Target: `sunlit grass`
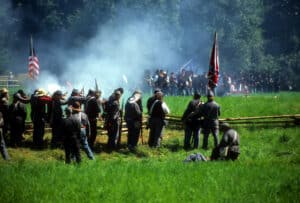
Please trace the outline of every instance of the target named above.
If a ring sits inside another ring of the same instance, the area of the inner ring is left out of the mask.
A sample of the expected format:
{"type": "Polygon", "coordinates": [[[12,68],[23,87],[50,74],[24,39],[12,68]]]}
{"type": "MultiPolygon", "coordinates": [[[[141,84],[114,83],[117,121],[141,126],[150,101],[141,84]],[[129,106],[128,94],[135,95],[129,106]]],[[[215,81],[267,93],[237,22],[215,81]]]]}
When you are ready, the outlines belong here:
{"type": "MultiPolygon", "coordinates": [[[[163,147],[159,149],[151,149],[144,145],[139,147],[137,153],[131,153],[125,148],[110,154],[104,151],[96,153],[96,161],[89,161],[82,152],[83,162],[79,165],[65,165],[63,160],[64,154],[61,149],[53,150],[34,151],[27,148],[15,149],[9,149],[12,158],[10,162],[0,161],[0,186],[2,190],[0,198],[3,202],[96,202],[142,202],[213,202],[219,201],[258,202],[290,202],[299,199],[299,161],[300,143],[298,136],[300,132],[298,128],[291,128],[259,129],[255,130],[244,128],[238,128],[241,135],[241,156],[237,162],[213,162],[185,163],[181,162],[191,153],[200,152],[209,157],[211,151],[196,150],[187,152],[183,150],[183,132],[166,130],[163,142],[163,147]]],[[[101,145],[105,143],[106,138],[102,137],[97,139],[101,145]]],[[[213,148],[213,141],[210,136],[209,148],[213,148]]]]}
{"type": "MultiPolygon", "coordinates": [[[[276,94],[257,94],[246,96],[241,95],[237,96],[232,96],[216,97],[215,99],[217,103],[221,106],[221,118],[236,117],[259,116],[274,115],[293,114],[300,113],[300,93],[288,93],[283,92],[276,94]]],[[[169,97],[167,96],[164,98],[171,110],[171,114],[174,115],[181,116],[183,112],[187,106],[188,102],[192,99],[192,96],[188,97],[169,97]]],[[[207,98],[203,97],[201,99],[205,102],[207,98]]]]}
{"type": "MultiPolygon", "coordinates": [[[[0,159],[0,202],[298,202],[300,195],[299,178],[300,172],[300,150],[299,127],[287,128],[270,127],[266,128],[258,128],[254,126],[236,128],[241,137],[241,154],[237,162],[211,162],[183,163],[184,159],[191,153],[200,152],[206,156],[209,156],[213,147],[213,138],[209,138],[209,151],[202,150],[184,151],[183,146],[184,131],[165,129],[162,148],[151,149],[146,145],[139,144],[137,152],[133,153],[125,148],[126,136],[124,135],[122,141],[124,147],[118,151],[109,153],[105,150],[106,136],[97,136],[96,161],[89,161],[82,151],[83,162],[79,165],[74,164],[68,165],[64,164],[64,153],[62,149],[36,151],[29,148],[8,148],[11,158],[8,162],[0,159]]],[[[238,96],[216,98],[217,102],[221,105],[222,117],[255,116],[263,115],[294,114],[299,113],[299,93],[281,93],[275,94],[252,95],[248,97],[238,96]]],[[[191,97],[164,97],[174,115],[181,115],[191,97]]],[[[144,130],[144,141],[147,141],[148,130],[144,130]]],[[[47,134],[45,139],[49,142],[51,135],[47,134]]],[[[26,135],[27,141],[31,143],[31,137],[26,135]]],[[[200,141],[201,146],[203,137],[201,134],[200,141]]]]}

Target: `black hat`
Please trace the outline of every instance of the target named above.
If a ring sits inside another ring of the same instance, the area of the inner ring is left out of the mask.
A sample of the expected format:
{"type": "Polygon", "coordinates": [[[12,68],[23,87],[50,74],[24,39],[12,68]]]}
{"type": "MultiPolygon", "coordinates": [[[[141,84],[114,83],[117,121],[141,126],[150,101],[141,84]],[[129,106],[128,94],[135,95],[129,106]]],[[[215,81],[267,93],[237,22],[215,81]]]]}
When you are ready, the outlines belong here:
{"type": "Polygon", "coordinates": [[[64,95],[63,94],[62,91],[58,90],[54,92],[53,95],[60,96],[64,95]]]}
{"type": "Polygon", "coordinates": [[[91,89],[89,89],[88,94],[89,95],[95,95],[95,91],[91,89]]]}
{"type": "Polygon", "coordinates": [[[16,92],[18,93],[22,96],[26,96],[25,92],[21,89],[20,89],[16,92]]]}
{"type": "Polygon", "coordinates": [[[194,94],[194,98],[197,99],[201,98],[201,94],[197,91],[195,91],[194,94]]]}
{"type": "Polygon", "coordinates": [[[72,96],[77,95],[79,94],[79,90],[77,89],[73,89],[71,94],[72,96]]]}
{"type": "Polygon", "coordinates": [[[121,91],[117,90],[113,93],[116,95],[121,95],[122,94],[121,91]]]}
{"type": "Polygon", "coordinates": [[[117,93],[115,92],[118,91],[122,94],[124,93],[124,89],[121,87],[118,88],[114,90],[116,91],[113,92],[117,93]]]}

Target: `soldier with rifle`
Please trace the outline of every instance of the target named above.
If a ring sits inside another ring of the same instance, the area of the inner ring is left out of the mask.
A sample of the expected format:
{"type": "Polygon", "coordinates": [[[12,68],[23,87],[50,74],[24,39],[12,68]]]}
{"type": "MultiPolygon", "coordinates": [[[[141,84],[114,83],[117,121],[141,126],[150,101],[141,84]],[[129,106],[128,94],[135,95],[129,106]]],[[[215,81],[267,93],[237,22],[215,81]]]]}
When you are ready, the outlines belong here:
{"type": "Polygon", "coordinates": [[[142,114],[143,108],[142,110],[141,92],[139,91],[135,91],[131,97],[129,97],[126,103],[125,108],[125,119],[128,130],[128,138],[127,145],[129,149],[129,150],[134,151],[137,145],[142,125],[142,114]]]}

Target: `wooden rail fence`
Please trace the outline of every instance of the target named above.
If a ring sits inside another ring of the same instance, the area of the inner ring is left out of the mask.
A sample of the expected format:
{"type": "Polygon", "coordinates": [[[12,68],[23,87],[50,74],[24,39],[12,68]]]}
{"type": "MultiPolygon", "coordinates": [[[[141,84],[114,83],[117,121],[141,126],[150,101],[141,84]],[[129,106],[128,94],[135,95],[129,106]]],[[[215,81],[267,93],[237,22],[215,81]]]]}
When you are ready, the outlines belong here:
{"type": "MultiPolygon", "coordinates": [[[[264,116],[247,117],[231,118],[223,118],[218,120],[221,122],[226,122],[230,124],[230,125],[239,126],[258,126],[256,127],[263,126],[281,126],[283,127],[296,126],[300,125],[300,114],[294,114],[290,115],[286,115],[264,116]]],[[[181,117],[175,116],[169,116],[165,119],[169,122],[167,128],[174,129],[183,129],[182,120],[181,122],[181,117]]],[[[99,130],[98,134],[101,135],[106,135],[107,133],[103,126],[105,126],[104,125],[103,121],[98,121],[98,130],[99,130]]],[[[26,125],[26,132],[30,134],[33,130],[33,126],[32,122],[27,122],[26,125]]],[[[124,121],[122,124],[122,134],[126,134],[127,133],[127,129],[126,124],[124,121]]],[[[146,127],[147,117],[144,117],[143,122],[143,129],[147,128],[146,127]]],[[[51,129],[49,125],[46,125],[46,126],[45,130],[50,131],[51,129]]]]}

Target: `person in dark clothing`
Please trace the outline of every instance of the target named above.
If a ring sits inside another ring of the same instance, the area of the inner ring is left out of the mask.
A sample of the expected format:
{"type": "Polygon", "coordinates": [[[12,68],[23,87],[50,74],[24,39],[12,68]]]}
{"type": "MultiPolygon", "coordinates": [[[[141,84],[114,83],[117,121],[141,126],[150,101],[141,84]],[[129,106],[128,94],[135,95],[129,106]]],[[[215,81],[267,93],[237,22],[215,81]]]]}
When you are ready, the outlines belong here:
{"type": "Polygon", "coordinates": [[[5,139],[7,134],[9,122],[9,115],[8,111],[9,105],[9,93],[7,89],[6,88],[2,88],[1,90],[0,88],[0,112],[2,113],[3,119],[3,136],[5,139]]]}
{"type": "Polygon", "coordinates": [[[118,90],[111,95],[109,99],[106,103],[106,108],[105,106],[106,111],[105,122],[105,127],[108,133],[108,148],[110,149],[114,149],[117,147],[119,136],[119,132],[121,123],[120,106],[120,100],[122,93],[118,90]]]}
{"type": "Polygon", "coordinates": [[[77,163],[80,163],[81,161],[80,146],[80,142],[81,124],[77,117],[72,115],[71,114],[72,110],[71,109],[67,107],[65,110],[67,117],[68,118],[63,119],[62,125],[63,127],[63,137],[65,153],[65,163],[70,165],[72,156],[74,156],[77,163]]]}
{"type": "Polygon", "coordinates": [[[58,147],[60,142],[62,142],[62,124],[63,114],[62,105],[65,105],[67,102],[63,94],[60,90],[58,90],[54,92],[52,96],[52,105],[51,110],[52,108],[50,122],[52,129],[52,135],[51,144],[51,148],[56,148],[58,147]]]}
{"type": "Polygon", "coordinates": [[[21,146],[22,136],[25,130],[25,122],[27,114],[26,105],[20,101],[18,95],[16,94],[14,94],[13,98],[13,102],[9,107],[9,111],[8,109],[9,115],[9,123],[11,135],[11,146],[16,147],[21,146]]]}
{"type": "Polygon", "coordinates": [[[51,109],[51,105],[52,97],[48,96],[46,91],[40,88],[35,91],[35,92],[31,97],[30,103],[31,105],[31,117],[33,124],[34,129],[33,130],[33,143],[35,148],[42,148],[43,146],[43,140],[44,134],[45,122],[49,121],[51,109]]]}
{"type": "Polygon", "coordinates": [[[224,123],[220,124],[220,130],[224,132],[223,136],[219,145],[213,149],[211,157],[211,160],[225,159],[226,160],[233,160],[233,161],[237,159],[240,153],[239,144],[240,146],[240,140],[239,135],[236,130],[232,129],[227,123],[224,123]]]}
{"type": "Polygon", "coordinates": [[[87,98],[85,106],[85,113],[87,114],[90,125],[90,135],[88,138],[89,145],[92,149],[93,147],[96,139],[97,133],[97,121],[98,119],[102,119],[101,116],[101,107],[102,105],[100,97],[101,97],[101,91],[94,91],[90,90],[88,96],[87,94],[87,98]]]}
{"type": "Polygon", "coordinates": [[[133,150],[136,148],[141,130],[142,124],[142,114],[143,108],[142,110],[141,92],[139,91],[135,91],[131,97],[127,100],[125,107],[125,119],[128,130],[128,138],[127,145],[129,149],[129,150],[133,150]]]}
{"type": "Polygon", "coordinates": [[[182,117],[182,122],[183,120],[185,131],[184,129],[185,134],[184,143],[184,148],[186,149],[190,149],[191,147],[191,138],[193,138],[193,149],[197,149],[199,145],[199,137],[201,124],[200,115],[198,116],[197,114],[203,106],[203,102],[200,100],[201,96],[197,91],[194,95],[193,100],[189,102],[189,103],[182,117]]]}
{"type": "Polygon", "coordinates": [[[3,116],[1,112],[0,113],[0,151],[2,156],[4,160],[9,160],[10,158],[8,154],[5,142],[3,135],[3,124],[4,126],[3,116]]]}
{"type": "Polygon", "coordinates": [[[156,99],[152,104],[149,111],[149,128],[150,128],[148,144],[151,147],[160,147],[161,142],[162,138],[162,132],[165,125],[165,117],[170,111],[168,107],[164,101],[163,100],[163,93],[160,91],[155,94],[156,99]]]}
{"type": "Polygon", "coordinates": [[[202,148],[206,150],[208,149],[208,139],[210,132],[212,132],[214,139],[214,146],[217,147],[218,145],[219,122],[219,120],[218,119],[220,115],[220,107],[214,100],[214,96],[213,92],[209,91],[207,96],[208,100],[203,106],[202,110],[202,114],[204,118],[203,123],[203,132],[204,136],[203,139],[203,143],[202,148]]]}

